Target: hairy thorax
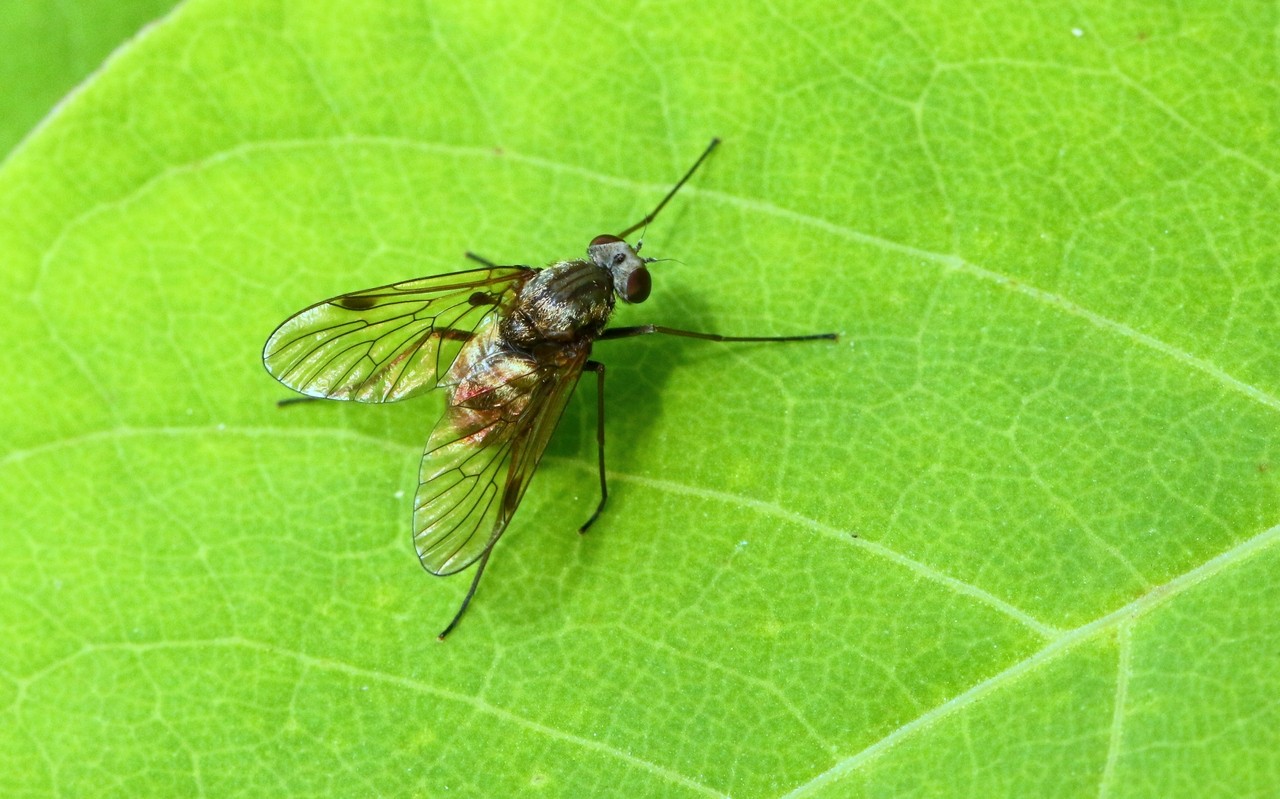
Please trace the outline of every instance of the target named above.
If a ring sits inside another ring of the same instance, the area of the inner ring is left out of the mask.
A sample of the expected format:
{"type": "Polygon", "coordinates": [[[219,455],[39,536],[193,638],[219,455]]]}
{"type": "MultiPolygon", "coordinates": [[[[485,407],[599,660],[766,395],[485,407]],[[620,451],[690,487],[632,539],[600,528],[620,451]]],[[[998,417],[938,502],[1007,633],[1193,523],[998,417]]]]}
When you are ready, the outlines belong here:
{"type": "Polygon", "coordinates": [[[614,297],[612,281],[608,272],[588,261],[570,261],[557,263],[542,270],[524,285],[508,316],[502,320],[502,337],[510,344],[530,352],[536,352],[548,345],[563,345],[592,339],[602,331],[613,311],[614,297]]]}

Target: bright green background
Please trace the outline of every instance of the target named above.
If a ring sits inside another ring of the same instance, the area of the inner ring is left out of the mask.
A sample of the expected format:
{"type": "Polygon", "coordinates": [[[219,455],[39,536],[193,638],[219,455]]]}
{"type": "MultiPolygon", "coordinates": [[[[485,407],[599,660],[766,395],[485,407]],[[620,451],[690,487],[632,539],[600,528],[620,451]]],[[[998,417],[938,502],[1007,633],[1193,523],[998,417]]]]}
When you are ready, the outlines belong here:
{"type": "Polygon", "coordinates": [[[192,1],[125,49],[0,169],[0,286],[11,299],[0,343],[9,380],[0,412],[0,635],[0,795],[505,796],[1267,796],[1280,781],[1279,372],[1274,355],[1280,321],[1280,99],[1274,4],[945,5],[747,4],[700,17],[686,3],[425,4],[192,1]],[[611,507],[586,538],[572,533],[594,504],[593,389],[583,386],[460,631],[436,643],[468,581],[431,579],[417,566],[408,535],[417,459],[441,403],[274,408],[285,392],[260,367],[261,342],[289,312],[338,292],[464,267],[463,249],[530,264],[581,254],[588,239],[641,217],[714,133],[726,144],[647,234],[646,254],[680,260],[656,265],[654,298],[618,319],[763,335],[840,330],[838,344],[724,347],[682,340],[611,342],[596,349],[609,366],[611,507]]]}
{"type": "Polygon", "coordinates": [[[144,24],[161,15],[175,4],[173,0],[0,0],[0,155],[7,153],[49,110],[67,92],[100,65],[105,56],[144,24]]]}

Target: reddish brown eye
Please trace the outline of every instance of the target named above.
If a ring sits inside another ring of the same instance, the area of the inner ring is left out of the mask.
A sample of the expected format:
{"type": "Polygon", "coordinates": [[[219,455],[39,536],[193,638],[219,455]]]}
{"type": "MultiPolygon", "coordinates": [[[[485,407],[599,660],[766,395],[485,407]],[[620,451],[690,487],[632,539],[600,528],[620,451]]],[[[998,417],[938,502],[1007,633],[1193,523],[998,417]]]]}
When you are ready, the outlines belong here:
{"type": "Polygon", "coordinates": [[[596,237],[590,242],[590,246],[596,246],[613,243],[621,242],[623,240],[616,236],[608,234],[603,234],[596,237]]]}
{"type": "Polygon", "coordinates": [[[635,269],[629,276],[623,297],[626,301],[632,303],[640,303],[647,299],[651,291],[651,277],[647,270],[643,267],[635,269]]]}

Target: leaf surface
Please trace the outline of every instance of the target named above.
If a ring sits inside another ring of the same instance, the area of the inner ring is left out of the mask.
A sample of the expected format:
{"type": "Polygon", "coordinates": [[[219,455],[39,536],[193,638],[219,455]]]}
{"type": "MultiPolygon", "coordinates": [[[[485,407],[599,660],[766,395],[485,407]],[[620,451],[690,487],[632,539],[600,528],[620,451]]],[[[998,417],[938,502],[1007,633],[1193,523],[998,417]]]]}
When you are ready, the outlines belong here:
{"type": "Polygon", "coordinates": [[[0,284],[14,300],[0,338],[11,378],[0,412],[0,631],[0,792],[6,796],[143,795],[701,796],[1071,796],[1266,795],[1280,779],[1279,583],[1280,371],[1276,366],[1278,230],[1275,8],[1237,2],[1176,10],[1133,2],[1087,11],[1069,5],[755,4],[702,16],[696,4],[416,4],[189,1],[122,51],[0,168],[0,284]],[[587,537],[573,533],[595,504],[594,386],[582,384],[464,623],[446,644],[434,641],[468,586],[424,574],[410,546],[410,506],[422,445],[442,406],[434,396],[392,406],[274,406],[287,392],[262,370],[261,343],[289,313],[338,293],[464,268],[463,250],[530,265],[581,255],[590,239],[640,219],[715,134],[726,144],[645,234],[656,282],[652,299],[615,319],[737,334],[841,333],[839,343],[732,346],[657,338],[599,343],[594,355],[608,364],[610,506],[587,537]]]}
{"type": "Polygon", "coordinates": [[[69,3],[52,0],[25,0],[6,4],[0,18],[0,99],[0,154],[6,153],[43,118],[60,98],[98,66],[109,52],[145,24],[159,17],[174,5],[174,0],[79,0],[69,3]]]}

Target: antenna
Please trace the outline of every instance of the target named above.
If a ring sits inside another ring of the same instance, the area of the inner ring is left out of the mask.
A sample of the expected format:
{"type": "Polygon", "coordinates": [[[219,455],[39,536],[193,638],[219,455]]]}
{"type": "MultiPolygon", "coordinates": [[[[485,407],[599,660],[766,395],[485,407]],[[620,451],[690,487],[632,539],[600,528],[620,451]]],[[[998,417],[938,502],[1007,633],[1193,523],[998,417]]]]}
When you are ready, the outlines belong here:
{"type": "Polygon", "coordinates": [[[707,147],[687,172],[675,185],[661,201],[654,210],[641,220],[618,234],[619,238],[624,239],[636,230],[646,226],[652,221],[677,192],[692,176],[703,162],[720,143],[720,138],[713,138],[707,147]]]}

